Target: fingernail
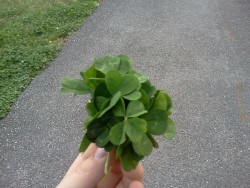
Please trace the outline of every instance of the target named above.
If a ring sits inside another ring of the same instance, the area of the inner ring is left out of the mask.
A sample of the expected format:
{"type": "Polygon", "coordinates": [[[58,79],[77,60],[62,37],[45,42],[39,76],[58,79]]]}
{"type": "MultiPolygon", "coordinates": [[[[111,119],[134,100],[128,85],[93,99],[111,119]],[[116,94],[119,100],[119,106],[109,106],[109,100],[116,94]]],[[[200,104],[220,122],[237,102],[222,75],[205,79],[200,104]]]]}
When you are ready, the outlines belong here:
{"type": "Polygon", "coordinates": [[[94,159],[99,160],[106,156],[107,152],[102,148],[98,148],[95,153],[93,157],[94,159]]]}

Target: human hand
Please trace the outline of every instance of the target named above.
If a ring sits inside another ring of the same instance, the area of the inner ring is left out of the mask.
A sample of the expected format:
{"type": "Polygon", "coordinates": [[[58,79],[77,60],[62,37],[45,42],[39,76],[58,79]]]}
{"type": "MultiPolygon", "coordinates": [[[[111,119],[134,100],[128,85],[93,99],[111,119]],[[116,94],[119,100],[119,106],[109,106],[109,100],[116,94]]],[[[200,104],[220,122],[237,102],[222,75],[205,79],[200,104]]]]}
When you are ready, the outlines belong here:
{"type": "Polygon", "coordinates": [[[108,177],[103,178],[105,174],[104,173],[104,169],[107,156],[107,152],[102,148],[98,148],[95,144],[91,144],[85,152],[79,154],[60,183],[56,188],[143,188],[143,168],[141,164],[138,165],[135,170],[128,172],[124,172],[121,168],[120,161],[115,160],[114,153],[111,153],[110,160],[111,169],[107,176],[108,177]]]}

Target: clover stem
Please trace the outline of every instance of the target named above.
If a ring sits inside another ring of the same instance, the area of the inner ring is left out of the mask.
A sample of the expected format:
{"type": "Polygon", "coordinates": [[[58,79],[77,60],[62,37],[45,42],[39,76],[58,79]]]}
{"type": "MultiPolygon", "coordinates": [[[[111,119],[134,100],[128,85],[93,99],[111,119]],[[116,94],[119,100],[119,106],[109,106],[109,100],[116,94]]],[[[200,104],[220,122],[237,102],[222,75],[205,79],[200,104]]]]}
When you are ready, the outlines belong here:
{"type": "Polygon", "coordinates": [[[104,173],[106,176],[109,172],[110,168],[110,151],[107,155],[106,161],[105,164],[104,173]]]}
{"type": "Polygon", "coordinates": [[[89,78],[89,80],[105,80],[105,78],[89,78]]]}

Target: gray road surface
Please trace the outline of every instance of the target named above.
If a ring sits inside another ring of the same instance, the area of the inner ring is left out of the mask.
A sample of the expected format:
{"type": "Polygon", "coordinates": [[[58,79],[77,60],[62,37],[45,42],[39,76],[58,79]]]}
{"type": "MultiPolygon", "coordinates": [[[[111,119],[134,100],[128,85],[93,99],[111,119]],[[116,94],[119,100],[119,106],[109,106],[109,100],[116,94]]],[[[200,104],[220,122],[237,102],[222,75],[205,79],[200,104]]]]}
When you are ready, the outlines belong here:
{"type": "Polygon", "coordinates": [[[70,95],[61,95],[59,91],[59,81],[64,77],[79,77],[79,71],[87,68],[94,57],[109,54],[127,54],[133,58],[137,69],[149,75],[153,83],[159,87],[168,90],[173,97],[175,110],[173,116],[178,127],[177,137],[171,142],[159,137],[160,149],[154,151],[152,155],[143,161],[145,169],[145,187],[150,188],[160,188],[164,187],[185,188],[223,188],[250,188],[250,10],[250,0],[180,0],[176,1],[166,0],[104,0],[99,7],[82,28],[68,39],[59,55],[45,71],[34,79],[30,86],[23,93],[7,117],[0,122],[1,137],[0,180],[0,188],[14,187],[25,188],[55,187],[77,154],[77,149],[83,134],[80,130],[86,116],[83,106],[88,98],[74,97],[70,95]]]}

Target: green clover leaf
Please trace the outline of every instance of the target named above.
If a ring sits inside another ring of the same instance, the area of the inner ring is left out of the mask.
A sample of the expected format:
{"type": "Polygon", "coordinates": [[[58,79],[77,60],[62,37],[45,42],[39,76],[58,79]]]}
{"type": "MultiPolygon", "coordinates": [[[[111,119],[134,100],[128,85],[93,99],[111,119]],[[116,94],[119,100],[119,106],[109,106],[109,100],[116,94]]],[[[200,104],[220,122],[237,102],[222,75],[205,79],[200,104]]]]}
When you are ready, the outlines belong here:
{"type": "Polygon", "coordinates": [[[171,96],[166,93],[165,92],[165,96],[167,100],[167,115],[170,116],[171,115],[173,110],[172,105],[173,105],[171,96]]]}
{"type": "Polygon", "coordinates": [[[112,110],[113,110],[113,114],[118,117],[124,117],[125,115],[125,104],[123,98],[120,98],[120,99],[117,103],[112,110]]]}
{"type": "Polygon", "coordinates": [[[105,81],[108,89],[111,94],[113,95],[119,91],[122,78],[121,74],[117,71],[116,70],[112,70],[110,71],[106,74],[105,81]]]}
{"type": "Polygon", "coordinates": [[[86,135],[85,135],[82,140],[80,145],[79,152],[83,152],[87,149],[91,142],[89,140],[86,135]]]}
{"type": "Polygon", "coordinates": [[[84,72],[80,72],[80,74],[84,80],[85,84],[94,89],[96,88],[96,87],[101,81],[104,77],[104,74],[101,72],[97,70],[96,70],[94,65],[93,65],[84,72]]]}
{"type": "Polygon", "coordinates": [[[122,153],[121,156],[121,164],[123,169],[128,172],[134,169],[135,169],[139,162],[143,157],[138,156],[133,150],[132,146],[128,146],[124,148],[122,153]]]}
{"type": "Polygon", "coordinates": [[[138,118],[132,118],[124,121],[125,127],[125,131],[128,137],[130,138],[131,142],[137,142],[141,140],[144,134],[147,130],[147,123],[144,119],[138,118]]]}
{"type": "Polygon", "coordinates": [[[101,117],[103,115],[114,106],[115,106],[119,99],[120,99],[121,95],[120,91],[119,93],[118,91],[112,98],[110,101],[109,105],[100,112],[97,117],[101,117]]]}
{"type": "Polygon", "coordinates": [[[120,59],[120,64],[119,69],[118,69],[121,74],[124,75],[131,69],[132,61],[128,56],[124,55],[118,55],[117,57],[121,58],[120,59]]]}
{"type": "Polygon", "coordinates": [[[158,90],[154,96],[154,98],[153,103],[151,108],[156,109],[163,110],[164,112],[167,108],[167,100],[164,92],[159,90],[158,90]]]}
{"type": "Polygon", "coordinates": [[[170,140],[174,138],[176,133],[176,127],[174,121],[172,119],[168,118],[167,121],[167,128],[164,134],[164,137],[170,140]]]}
{"type": "Polygon", "coordinates": [[[93,90],[89,87],[86,85],[84,81],[80,79],[68,78],[64,78],[61,82],[61,92],[64,93],[72,93],[80,95],[89,94],[93,92],[93,90]]]}
{"type": "Polygon", "coordinates": [[[148,80],[142,84],[141,88],[147,93],[150,98],[153,97],[154,93],[155,95],[156,90],[157,89],[153,86],[151,84],[149,80],[148,80]]]}
{"type": "Polygon", "coordinates": [[[147,129],[148,133],[152,134],[153,135],[159,135],[164,134],[167,128],[167,121],[166,123],[167,118],[166,111],[156,109],[152,109],[146,114],[142,116],[147,122],[147,129]]]}
{"type": "Polygon", "coordinates": [[[98,136],[95,141],[97,146],[100,147],[104,147],[107,143],[108,145],[109,139],[109,129],[105,129],[105,131],[98,136]]]}
{"type": "Polygon", "coordinates": [[[137,100],[141,98],[141,96],[142,96],[140,91],[135,91],[127,95],[123,96],[123,98],[124,98],[131,101],[137,100]]]}
{"type": "Polygon", "coordinates": [[[122,96],[126,95],[131,93],[138,88],[138,85],[140,85],[139,81],[135,76],[130,74],[127,74],[123,76],[121,80],[119,91],[121,91],[122,96]]]}
{"type": "Polygon", "coordinates": [[[146,156],[150,155],[151,151],[152,153],[153,145],[151,141],[148,137],[147,134],[144,134],[141,140],[137,142],[133,142],[132,144],[135,152],[140,155],[146,156]]]}
{"type": "Polygon", "coordinates": [[[138,79],[140,83],[143,83],[147,81],[148,79],[148,77],[140,73],[133,70],[128,73],[131,74],[135,75],[138,79]]]}
{"type": "Polygon", "coordinates": [[[111,130],[110,129],[109,137],[110,141],[114,144],[117,145],[119,145],[125,142],[126,138],[125,137],[125,129],[124,122],[121,122],[113,126],[111,130]]]}
{"type": "Polygon", "coordinates": [[[120,65],[120,58],[118,57],[114,57],[110,55],[107,55],[109,56],[105,56],[100,58],[95,59],[94,64],[96,69],[100,71],[105,74],[111,70],[118,70],[120,65]]]}
{"type": "Polygon", "coordinates": [[[143,103],[142,103],[139,101],[132,101],[128,104],[126,112],[126,117],[137,117],[143,114],[147,113],[147,111],[146,111],[144,106],[143,103]]]}

